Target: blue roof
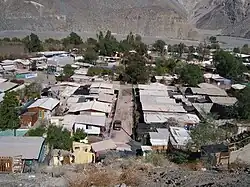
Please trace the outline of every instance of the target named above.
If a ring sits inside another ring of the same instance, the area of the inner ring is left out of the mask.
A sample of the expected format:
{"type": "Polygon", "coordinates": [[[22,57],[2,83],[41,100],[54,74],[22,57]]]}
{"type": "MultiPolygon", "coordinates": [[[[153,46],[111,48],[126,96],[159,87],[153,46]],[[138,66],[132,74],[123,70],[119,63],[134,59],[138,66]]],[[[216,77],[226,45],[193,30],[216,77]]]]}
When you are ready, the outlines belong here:
{"type": "MultiPolygon", "coordinates": [[[[14,130],[6,130],[4,131],[0,131],[0,136],[14,136],[14,130]]],[[[20,136],[18,137],[23,136],[28,132],[28,129],[17,129],[16,132],[16,136],[20,136]]]]}

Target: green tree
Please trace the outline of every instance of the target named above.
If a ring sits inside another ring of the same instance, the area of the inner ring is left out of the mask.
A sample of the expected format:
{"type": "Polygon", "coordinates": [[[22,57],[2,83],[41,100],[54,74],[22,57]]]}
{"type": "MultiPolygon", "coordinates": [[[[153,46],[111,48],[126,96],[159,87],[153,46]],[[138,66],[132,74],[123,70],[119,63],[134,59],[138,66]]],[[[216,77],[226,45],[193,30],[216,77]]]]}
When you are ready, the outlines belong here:
{"type": "Polygon", "coordinates": [[[218,50],[214,57],[214,64],[217,72],[222,76],[237,82],[237,81],[241,81],[243,78],[243,74],[246,70],[246,68],[243,64],[241,60],[236,58],[236,57],[228,52],[226,52],[222,50],[219,51],[218,50]]]}
{"type": "Polygon", "coordinates": [[[7,42],[11,42],[11,39],[6,37],[2,39],[4,40],[2,41],[7,42]]]}
{"type": "Polygon", "coordinates": [[[72,139],[73,141],[80,142],[80,141],[85,139],[87,135],[84,131],[83,129],[78,129],[80,128],[76,129],[76,130],[73,134],[72,139]]]}
{"type": "Polygon", "coordinates": [[[82,39],[77,33],[73,32],[71,32],[69,36],[65,38],[62,39],[62,43],[65,48],[66,48],[70,45],[74,46],[72,47],[77,46],[83,43],[82,39]]]}
{"type": "Polygon", "coordinates": [[[19,127],[20,123],[18,112],[19,112],[18,108],[19,104],[19,100],[17,98],[17,93],[15,92],[7,92],[5,95],[3,100],[1,104],[0,105],[0,128],[1,130],[12,129],[16,129],[19,127]]]}
{"type": "Polygon", "coordinates": [[[178,46],[178,49],[179,57],[183,57],[182,56],[183,53],[185,48],[185,44],[184,43],[180,43],[178,46]]]}
{"type": "Polygon", "coordinates": [[[46,141],[49,145],[50,148],[58,149],[69,150],[72,148],[72,144],[71,133],[67,129],[63,129],[63,127],[53,126],[55,125],[49,125],[48,129],[47,130],[47,134],[46,141]]]}
{"type": "Polygon", "coordinates": [[[217,43],[217,38],[215,36],[211,36],[209,39],[210,43],[214,44],[217,43]]]}
{"type": "Polygon", "coordinates": [[[11,41],[14,42],[21,42],[21,39],[16,37],[13,37],[11,41]]]}
{"type": "Polygon", "coordinates": [[[84,53],[84,61],[88,63],[93,63],[93,65],[98,58],[98,55],[94,49],[92,48],[87,48],[85,52],[84,53]]]}
{"type": "Polygon", "coordinates": [[[69,78],[70,77],[74,74],[74,68],[69,64],[68,64],[64,66],[63,70],[64,76],[69,78]]]}
{"type": "Polygon", "coordinates": [[[235,53],[240,53],[240,48],[238,47],[236,48],[234,48],[233,51],[235,53]]]}
{"type": "Polygon", "coordinates": [[[156,40],[154,44],[153,43],[153,47],[154,49],[162,54],[164,54],[165,48],[166,43],[162,40],[156,40]]]}
{"type": "Polygon", "coordinates": [[[213,118],[212,118],[208,116],[207,119],[205,119],[202,121],[190,131],[191,141],[190,141],[188,146],[191,147],[198,149],[202,146],[214,144],[218,144],[220,143],[227,138],[227,132],[221,128],[218,128],[218,127],[214,122],[213,118]]]}
{"type": "Polygon", "coordinates": [[[46,128],[42,126],[41,126],[34,128],[30,129],[27,133],[27,136],[37,136],[42,137],[46,132],[46,128]]]}
{"type": "Polygon", "coordinates": [[[190,86],[196,86],[203,81],[203,74],[199,66],[192,64],[188,64],[184,66],[180,71],[180,75],[179,80],[183,83],[188,84],[190,86]]]}
{"type": "Polygon", "coordinates": [[[233,112],[232,111],[233,115],[232,117],[235,117],[242,120],[250,120],[250,88],[248,87],[246,87],[246,88],[236,93],[235,95],[239,101],[235,104],[233,112]]]}
{"type": "Polygon", "coordinates": [[[29,52],[35,52],[42,51],[43,49],[42,43],[39,38],[38,36],[33,33],[32,33],[28,36],[27,36],[22,40],[29,52]]]}
{"type": "Polygon", "coordinates": [[[249,44],[244,44],[241,50],[241,53],[245,54],[249,54],[250,53],[250,49],[248,45],[249,44]]]}
{"type": "Polygon", "coordinates": [[[126,60],[127,61],[127,65],[125,68],[125,74],[127,78],[127,82],[138,83],[144,83],[148,82],[149,77],[149,73],[146,66],[146,62],[145,58],[141,56],[137,53],[136,53],[128,56],[126,60]]]}

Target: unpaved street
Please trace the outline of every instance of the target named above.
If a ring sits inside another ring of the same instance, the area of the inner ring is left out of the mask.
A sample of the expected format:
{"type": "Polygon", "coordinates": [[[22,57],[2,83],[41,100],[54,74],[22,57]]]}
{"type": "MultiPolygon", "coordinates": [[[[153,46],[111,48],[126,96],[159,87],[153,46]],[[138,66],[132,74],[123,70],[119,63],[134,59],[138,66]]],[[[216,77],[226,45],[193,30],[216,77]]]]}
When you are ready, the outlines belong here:
{"type": "Polygon", "coordinates": [[[132,85],[121,85],[117,102],[116,110],[115,115],[113,121],[117,120],[121,120],[122,124],[122,129],[119,131],[111,129],[111,137],[117,145],[118,144],[125,144],[129,142],[131,138],[129,137],[132,135],[133,121],[133,104],[132,85]]]}

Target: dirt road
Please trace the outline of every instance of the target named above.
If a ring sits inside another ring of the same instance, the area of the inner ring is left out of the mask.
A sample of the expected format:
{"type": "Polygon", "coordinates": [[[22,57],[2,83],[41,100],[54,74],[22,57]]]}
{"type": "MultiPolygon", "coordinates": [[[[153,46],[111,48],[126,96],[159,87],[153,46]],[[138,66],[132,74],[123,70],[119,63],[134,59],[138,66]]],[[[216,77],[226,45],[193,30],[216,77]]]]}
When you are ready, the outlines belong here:
{"type": "Polygon", "coordinates": [[[111,133],[111,138],[113,139],[116,144],[124,144],[128,143],[131,139],[130,136],[132,135],[133,121],[133,100],[132,89],[132,85],[121,85],[117,102],[116,110],[113,121],[118,120],[120,120],[122,123],[122,128],[120,131],[114,130],[112,129],[110,135],[111,133]]]}

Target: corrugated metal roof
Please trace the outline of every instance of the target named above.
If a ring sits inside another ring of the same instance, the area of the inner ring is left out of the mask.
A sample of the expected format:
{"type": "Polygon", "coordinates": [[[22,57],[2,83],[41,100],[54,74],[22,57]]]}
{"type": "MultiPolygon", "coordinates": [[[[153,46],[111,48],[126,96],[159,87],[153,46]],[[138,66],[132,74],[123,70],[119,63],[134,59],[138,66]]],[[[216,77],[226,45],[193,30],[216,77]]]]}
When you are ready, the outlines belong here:
{"type": "Polygon", "coordinates": [[[103,93],[99,93],[98,101],[104,102],[111,103],[113,102],[114,96],[112,95],[107,94],[103,93]]]}
{"type": "Polygon", "coordinates": [[[154,146],[168,146],[169,138],[170,134],[168,129],[158,128],[160,129],[155,129],[158,131],[156,132],[149,132],[150,140],[151,144],[154,146]]]}
{"type": "Polygon", "coordinates": [[[80,124],[84,124],[96,126],[103,127],[105,126],[106,116],[89,115],[88,115],[77,115],[76,120],[75,118],[75,123],[80,124]]]}
{"type": "Polygon", "coordinates": [[[152,112],[162,112],[179,113],[187,113],[185,109],[184,109],[182,105],[178,104],[170,104],[166,105],[162,104],[161,105],[157,104],[149,104],[145,103],[147,104],[142,103],[142,109],[144,113],[145,111],[152,112]]]}
{"type": "Polygon", "coordinates": [[[179,127],[173,127],[171,126],[169,127],[171,135],[170,136],[170,140],[172,145],[174,145],[185,146],[191,139],[191,138],[187,130],[183,128],[179,127]]]}
{"type": "Polygon", "coordinates": [[[167,90],[140,90],[140,96],[143,95],[145,95],[158,96],[165,97],[163,96],[168,97],[169,96],[167,90]]]}
{"type": "Polygon", "coordinates": [[[96,101],[89,101],[91,102],[78,103],[70,107],[69,112],[76,112],[81,111],[92,110],[100,112],[109,113],[111,110],[111,104],[107,103],[100,102],[96,101]]]}
{"type": "Polygon", "coordinates": [[[110,139],[108,140],[104,140],[99,142],[93,143],[91,145],[94,152],[99,152],[109,150],[116,149],[117,147],[114,141],[110,139]]]}
{"type": "Polygon", "coordinates": [[[148,113],[149,112],[145,112],[144,115],[144,119],[145,123],[149,124],[152,123],[164,123],[168,121],[170,119],[175,119],[177,123],[183,125],[183,126],[188,123],[191,124],[196,124],[200,121],[197,115],[193,114],[187,114],[171,113],[155,112],[157,113],[152,112],[148,113]]]}
{"type": "Polygon", "coordinates": [[[175,99],[172,99],[168,97],[164,97],[163,95],[163,97],[148,95],[141,95],[140,98],[140,102],[142,103],[155,104],[153,103],[160,104],[174,104],[176,103],[175,99]]]}
{"type": "Polygon", "coordinates": [[[210,113],[211,109],[213,105],[213,103],[193,103],[194,108],[203,116],[204,116],[209,113],[210,113]]]}
{"type": "Polygon", "coordinates": [[[61,97],[69,97],[74,94],[74,92],[81,86],[66,86],[65,88],[60,94],[61,97]]]}
{"type": "Polygon", "coordinates": [[[113,84],[109,83],[102,82],[100,83],[95,82],[91,84],[90,88],[96,88],[109,89],[113,89],[113,84]]]}
{"type": "Polygon", "coordinates": [[[10,90],[17,86],[18,84],[10,82],[4,82],[0,83],[0,92],[5,92],[10,90]]]}
{"type": "Polygon", "coordinates": [[[33,108],[38,107],[48,110],[53,110],[60,102],[59,100],[52,98],[44,98],[36,100],[36,101],[32,104],[27,108],[33,108]]]}
{"type": "Polygon", "coordinates": [[[212,102],[213,103],[219,104],[222,105],[226,105],[228,106],[233,105],[237,102],[237,98],[233,97],[215,97],[209,96],[209,98],[212,102]]]}
{"type": "Polygon", "coordinates": [[[0,137],[0,156],[12,156],[10,157],[22,155],[22,158],[25,159],[38,159],[39,157],[40,151],[42,147],[44,140],[44,138],[42,137],[20,137],[6,136],[2,136],[4,137],[0,137]]]}

